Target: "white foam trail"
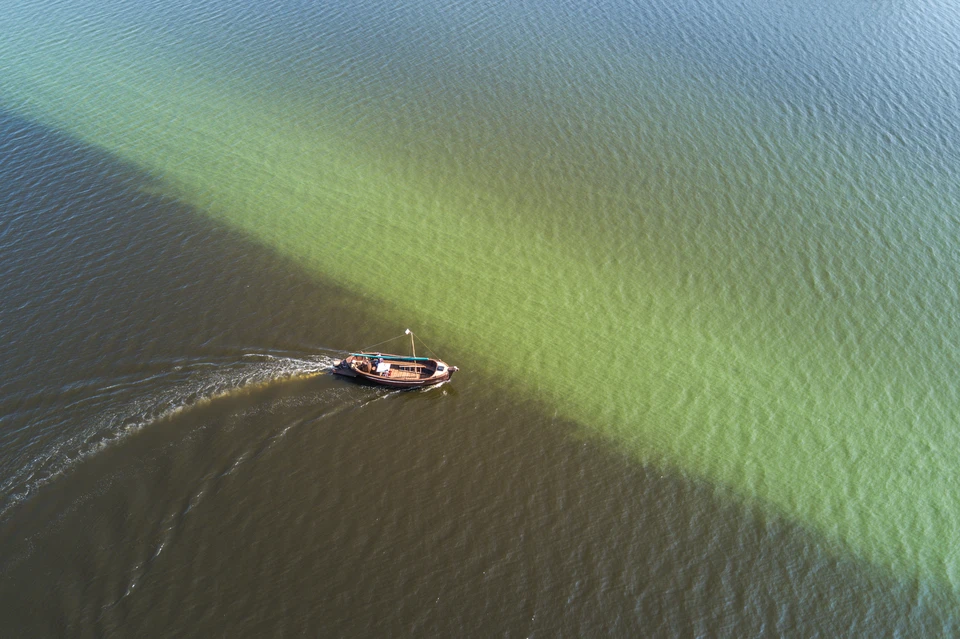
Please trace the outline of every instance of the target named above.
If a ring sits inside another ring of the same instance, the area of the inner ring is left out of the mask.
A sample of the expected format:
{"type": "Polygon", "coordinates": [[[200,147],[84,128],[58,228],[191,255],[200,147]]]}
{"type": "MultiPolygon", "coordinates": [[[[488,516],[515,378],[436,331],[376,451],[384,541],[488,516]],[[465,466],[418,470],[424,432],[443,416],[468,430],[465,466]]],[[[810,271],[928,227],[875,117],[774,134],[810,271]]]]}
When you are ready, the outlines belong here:
{"type": "MultiPolygon", "coordinates": [[[[179,363],[164,376],[153,374],[139,382],[150,387],[143,389],[142,396],[125,401],[122,407],[114,409],[108,407],[100,418],[70,435],[48,445],[43,452],[21,467],[0,486],[0,519],[4,518],[13,508],[30,498],[37,490],[53,481],[80,463],[145,428],[165,421],[179,414],[227,397],[256,391],[277,383],[321,375],[332,368],[335,358],[323,355],[301,357],[263,353],[246,353],[238,360],[218,362],[202,361],[179,363]],[[156,384],[171,383],[171,378],[187,377],[157,391],[156,384]]],[[[136,393],[138,384],[115,383],[101,388],[101,393],[111,388],[132,387],[131,392],[136,393]]],[[[105,400],[111,399],[111,394],[105,393],[105,400]]]]}

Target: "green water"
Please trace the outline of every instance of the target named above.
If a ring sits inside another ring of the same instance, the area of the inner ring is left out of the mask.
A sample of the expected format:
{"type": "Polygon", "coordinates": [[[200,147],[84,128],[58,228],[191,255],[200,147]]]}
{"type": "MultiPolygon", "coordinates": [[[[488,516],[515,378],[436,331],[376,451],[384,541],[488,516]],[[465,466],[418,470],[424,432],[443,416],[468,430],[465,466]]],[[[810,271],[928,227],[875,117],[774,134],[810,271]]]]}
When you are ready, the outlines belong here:
{"type": "MultiPolygon", "coordinates": [[[[2,106],[102,148],[157,177],[157,191],[188,203],[364,299],[370,313],[416,329],[446,359],[582,426],[581,437],[601,437],[648,463],[714,483],[723,494],[785,516],[886,570],[955,587],[960,501],[953,490],[958,454],[958,239],[956,159],[949,151],[952,131],[938,131],[938,115],[957,100],[951,76],[934,64],[916,78],[878,75],[847,78],[844,63],[884,49],[867,23],[851,24],[852,47],[839,47],[844,32],[811,35],[812,57],[793,68],[765,46],[800,38],[818,13],[785,5],[744,19],[750,7],[689,4],[704,31],[716,20],[758,34],[756,67],[743,64],[730,40],[691,41],[641,22],[629,8],[614,3],[597,9],[486,6],[330,7],[298,14],[289,6],[268,14],[195,6],[138,14],[117,4],[91,15],[81,7],[39,3],[0,23],[2,106]],[[941,82],[923,125],[898,109],[917,105],[916,97],[885,103],[887,85],[910,92],[941,82]]],[[[946,45],[929,23],[906,23],[920,34],[934,61],[946,45]]],[[[892,72],[906,77],[922,62],[891,46],[892,72]]],[[[680,15],[653,4],[667,24],[683,23],[680,15]]]]}

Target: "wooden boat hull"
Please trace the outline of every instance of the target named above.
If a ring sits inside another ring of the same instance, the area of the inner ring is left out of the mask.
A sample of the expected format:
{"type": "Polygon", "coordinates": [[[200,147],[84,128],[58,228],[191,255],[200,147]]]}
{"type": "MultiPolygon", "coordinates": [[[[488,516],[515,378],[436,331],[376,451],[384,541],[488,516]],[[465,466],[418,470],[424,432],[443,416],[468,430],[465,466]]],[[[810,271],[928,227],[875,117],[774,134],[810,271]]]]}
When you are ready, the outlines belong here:
{"type": "Polygon", "coordinates": [[[449,381],[458,368],[437,359],[408,357],[390,354],[372,353],[361,353],[352,355],[335,363],[332,374],[353,378],[376,385],[397,388],[417,388],[430,386],[449,381]]]}

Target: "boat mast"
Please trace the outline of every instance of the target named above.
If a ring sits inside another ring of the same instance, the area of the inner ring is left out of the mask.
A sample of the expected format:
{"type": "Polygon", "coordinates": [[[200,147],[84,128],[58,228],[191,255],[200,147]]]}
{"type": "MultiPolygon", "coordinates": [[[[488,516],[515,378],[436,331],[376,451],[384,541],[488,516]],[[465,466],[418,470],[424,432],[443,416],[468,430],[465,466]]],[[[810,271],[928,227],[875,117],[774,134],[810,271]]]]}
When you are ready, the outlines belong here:
{"type": "Polygon", "coordinates": [[[414,340],[414,336],[411,330],[409,329],[405,329],[405,333],[410,335],[412,356],[415,358],[416,356],[414,340]]]}

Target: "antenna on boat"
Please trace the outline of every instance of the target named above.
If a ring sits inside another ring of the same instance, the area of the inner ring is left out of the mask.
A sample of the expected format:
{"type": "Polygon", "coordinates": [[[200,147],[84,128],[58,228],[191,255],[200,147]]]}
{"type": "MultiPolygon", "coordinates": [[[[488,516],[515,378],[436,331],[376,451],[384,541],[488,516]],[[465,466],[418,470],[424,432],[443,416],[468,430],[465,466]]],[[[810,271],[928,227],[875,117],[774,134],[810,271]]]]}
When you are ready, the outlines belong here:
{"type": "Polygon", "coordinates": [[[405,328],[405,334],[409,334],[410,335],[412,356],[416,357],[415,347],[414,340],[414,336],[412,332],[408,327],[406,330],[405,328]]]}

